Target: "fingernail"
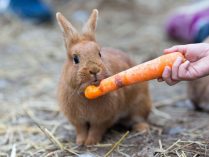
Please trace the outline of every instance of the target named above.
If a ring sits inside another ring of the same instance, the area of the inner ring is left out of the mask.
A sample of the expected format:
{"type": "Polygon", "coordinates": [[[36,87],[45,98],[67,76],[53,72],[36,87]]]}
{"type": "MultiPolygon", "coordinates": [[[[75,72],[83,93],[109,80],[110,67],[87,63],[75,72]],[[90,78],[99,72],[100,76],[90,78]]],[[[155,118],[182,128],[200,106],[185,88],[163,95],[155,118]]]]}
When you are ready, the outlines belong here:
{"type": "Polygon", "coordinates": [[[185,63],[186,64],[190,64],[190,61],[186,60],[185,63]]]}
{"type": "Polygon", "coordinates": [[[169,51],[169,49],[164,49],[164,53],[168,53],[169,51]]]}
{"type": "Polygon", "coordinates": [[[190,60],[189,62],[188,60],[184,62],[185,67],[187,70],[190,64],[190,60]]]}
{"type": "Polygon", "coordinates": [[[158,82],[163,82],[163,79],[162,78],[158,78],[158,82]]]}
{"type": "Polygon", "coordinates": [[[170,69],[170,67],[166,66],[163,72],[162,76],[164,77],[168,77],[170,69]]]}
{"type": "Polygon", "coordinates": [[[176,62],[175,60],[176,64],[178,64],[182,63],[182,58],[181,57],[177,57],[176,62]]]}
{"type": "Polygon", "coordinates": [[[165,67],[166,71],[170,71],[170,67],[168,66],[165,67]]]}

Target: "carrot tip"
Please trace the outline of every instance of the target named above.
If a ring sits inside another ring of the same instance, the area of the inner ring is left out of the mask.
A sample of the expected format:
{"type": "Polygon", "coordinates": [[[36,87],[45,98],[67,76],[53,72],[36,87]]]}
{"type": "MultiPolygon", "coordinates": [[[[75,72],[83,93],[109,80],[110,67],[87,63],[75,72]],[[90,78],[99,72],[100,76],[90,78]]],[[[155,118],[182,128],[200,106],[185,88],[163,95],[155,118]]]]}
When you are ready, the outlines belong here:
{"type": "Polygon", "coordinates": [[[90,99],[94,99],[101,95],[101,92],[98,87],[94,86],[95,85],[91,85],[86,88],[84,93],[86,98],[90,99]]]}

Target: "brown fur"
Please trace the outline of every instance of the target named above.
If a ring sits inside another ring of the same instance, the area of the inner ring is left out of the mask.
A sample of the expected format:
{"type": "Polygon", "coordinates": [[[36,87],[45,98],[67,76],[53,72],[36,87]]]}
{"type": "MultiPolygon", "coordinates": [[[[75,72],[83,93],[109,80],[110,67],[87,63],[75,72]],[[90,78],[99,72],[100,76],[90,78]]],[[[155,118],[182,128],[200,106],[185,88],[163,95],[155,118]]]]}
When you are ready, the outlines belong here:
{"type": "Polygon", "coordinates": [[[141,131],[148,130],[148,125],[145,121],[149,114],[151,109],[151,104],[148,87],[148,83],[146,82],[122,88],[93,100],[89,100],[84,96],[83,92],[86,87],[91,84],[99,84],[99,81],[107,77],[129,68],[135,65],[125,53],[111,48],[100,48],[99,44],[95,40],[95,34],[96,24],[98,13],[97,9],[93,11],[87,23],[84,27],[82,35],[78,34],[76,30],[60,13],[57,13],[57,19],[60,26],[63,31],[67,50],[67,55],[68,57],[64,65],[59,85],[58,96],[61,108],[65,115],[74,126],[75,126],[77,135],[76,142],[80,145],[86,145],[95,144],[101,141],[102,137],[106,130],[116,123],[119,119],[124,118],[129,121],[128,124],[132,125],[134,129],[141,131]],[[79,64],[73,63],[73,55],[75,53],[79,56],[80,62],[79,64]],[[92,72],[96,73],[97,81],[95,82],[95,76],[90,73],[92,72]],[[101,57],[99,56],[99,52],[101,53],[101,57]]]}
{"type": "MultiPolygon", "coordinates": [[[[192,102],[197,110],[205,110],[209,111],[209,76],[207,76],[193,81],[190,81],[188,84],[188,96],[189,98],[192,102]]],[[[203,42],[205,43],[209,43],[209,37],[203,42]]]]}

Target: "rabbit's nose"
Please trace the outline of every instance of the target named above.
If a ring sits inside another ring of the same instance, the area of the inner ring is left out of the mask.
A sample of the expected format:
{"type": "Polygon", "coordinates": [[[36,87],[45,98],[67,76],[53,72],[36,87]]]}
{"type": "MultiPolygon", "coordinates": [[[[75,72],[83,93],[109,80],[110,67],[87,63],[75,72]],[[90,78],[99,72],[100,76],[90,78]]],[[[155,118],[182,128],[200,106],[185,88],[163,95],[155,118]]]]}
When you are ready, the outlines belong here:
{"type": "Polygon", "coordinates": [[[92,75],[97,75],[100,71],[100,69],[98,68],[91,68],[93,69],[89,70],[89,73],[92,75]]]}

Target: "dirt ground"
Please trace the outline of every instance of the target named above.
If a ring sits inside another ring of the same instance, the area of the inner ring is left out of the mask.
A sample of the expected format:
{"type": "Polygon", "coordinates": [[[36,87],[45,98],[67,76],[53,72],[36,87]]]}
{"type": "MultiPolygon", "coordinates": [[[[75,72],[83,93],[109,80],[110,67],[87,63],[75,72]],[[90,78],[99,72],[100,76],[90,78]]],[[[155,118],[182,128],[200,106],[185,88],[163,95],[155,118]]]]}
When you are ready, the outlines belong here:
{"type": "MultiPolygon", "coordinates": [[[[193,107],[186,97],[186,83],[184,82],[172,87],[156,81],[151,81],[150,86],[153,102],[157,107],[153,111],[149,119],[152,126],[150,132],[145,135],[139,134],[135,132],[125,132],[128,130],[117,128],[111,129],[105,136],[101,144],[89,147],[78,147],[75,143],[75,132],[73,128],[59,111],[59,109],[56,99],[56,89],[62,65],[66,57],[62,35],[55,21],[53,25],[35,25],[25,21],[24,22],[10,14],[4,14],[0,19],[0,102],[1,106],[0,113],[0,156],[79,156],[86,157],[105,156],[115,143],[119,141],[118,146],[110,154],[110,156],[118,157],[122,156],[127,157],[177,156],[182,157],[190,157],[194,156],[203,157],[209,156],[209,130],[208,114],[194,111],[193,107]],[[125,133],[127,135],[120,144],[119,140],[125,133]]],[[[61,11],[79,30],[93,8],[98,8],[100,17],[98,22],[97,39],[101,45],[121,49],[125,51],[139,63],[150,58],[160,55],[164,49],[177,43],[167,38],[164,31],[164,25],[170,11],[191,1],[183,0],[179,1],[171,0],[151,0],[147,1],[141,0],[101,0],[95,1],[91,0],[87,1],[83,0],[60,1],[50,1],[56,11],[61,11]]]]}

